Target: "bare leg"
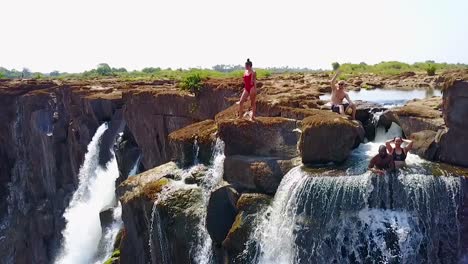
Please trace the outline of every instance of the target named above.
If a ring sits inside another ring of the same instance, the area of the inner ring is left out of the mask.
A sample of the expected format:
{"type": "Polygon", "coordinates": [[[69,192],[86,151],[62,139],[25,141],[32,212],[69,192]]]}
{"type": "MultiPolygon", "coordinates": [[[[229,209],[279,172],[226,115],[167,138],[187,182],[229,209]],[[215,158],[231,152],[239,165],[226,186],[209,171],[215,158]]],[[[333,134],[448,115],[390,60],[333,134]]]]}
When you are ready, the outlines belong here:
{"type": "Polygon", "coordinates": [[[254,88],[252,88],[250,94],[251,105],[252,111],[252,115],[251,119],[254,120],[255,120],[256,116],[256,89],[254,88]]]}
{"type": "Polygon", "coordinates": [[[339,106],[339,112],[341,115],[345,115],[345,111],[343,110],[345,110],[343,105],[339,105],[338,108],[339,106]]]}
{"type": "Polygon", "coordinates": [[[241,98],[239,104],[238,114],[238,118],[242,118],[242,117],[244,113],[243,105],[246,100],[248,96],[248,95],[247,91],[244,90],[241,96],[241,98]]]}
{"type": "Polygon", "coordinates": [[[352,119],[355,120],[356,119],[355,114],[356,116],[356,105],[352,104],[354,105],[351,106],[353,111],[352,114],[352,119]]]}

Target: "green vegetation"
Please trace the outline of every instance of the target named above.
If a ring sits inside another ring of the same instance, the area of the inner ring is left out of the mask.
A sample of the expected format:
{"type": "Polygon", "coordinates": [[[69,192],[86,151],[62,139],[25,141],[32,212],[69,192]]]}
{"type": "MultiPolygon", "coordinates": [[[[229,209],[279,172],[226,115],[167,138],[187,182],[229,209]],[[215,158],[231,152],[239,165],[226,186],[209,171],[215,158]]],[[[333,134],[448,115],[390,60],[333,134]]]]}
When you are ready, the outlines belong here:
{"type": "MultiPolygon", "coordinates": [[[[79,73],[69,73],[54,71],[47,73],[32,72],[28,69],[24,68],[20,71],[15,69],[9,70],[0,66],[0,77],[7,78],[22,78],[63,79],[91,79],[114,78],[126,81],[174,80],[182,82],[191,82],[195,80],[193,76],[198,75],[201,79],[214,78],[242,78],[244,71],[244,67],[240,65],[216,65],[211,69],[192,68],[188,69],[163,69],[159,67],[147,67],[140,70],[127,71],[125,68],[115,68],[106,63],[101,63],[93,69],[79,73]]],[[[434,72],[443,72],[447,70],[464,69],[468,69],[468,64],[456,64],[438,63],[431,61],[421,62],[410,64],[394,61],[390,61],[371,65],[362,62],[358,64],[347,63],[341,64],[337,62],[332,63],[333,70],[339,67],[342,73],[340,79],[347,79],[355,75],[362,74],[393,75],[397,75],[406,72],[426,73],[430,75],[434,72]]],[[[323,70],[313,70],[306,68],[291,68],[284,67],[255,68],[258,79],[268,77],[272,74],[283,73],[327,72],[323,70]]]]}
{"type": "Polygon", "coordinates": [[[181,85],[182,89],[185,90],[189,91],[197,95],[199,93],[202,86],[202,79],[198,73],[194,73],[196,74],[186,76],[182,82],[181,85]]]}
{"type": "Polygon", "coordinates": [[[104,264],[111,264],[119,260],[120,256],[120,250],[119,249],[115,250],[112,254],[112,255],[109,259],[104,262],[104,264]]]}
{"type": "Polygon", "coordinates": [[[428,65],[428,67],[426,69],[427,74],[430,76],[434,76],[436,71],[436,67],[435,66],[431,64],[432,65],[428,65]]]}

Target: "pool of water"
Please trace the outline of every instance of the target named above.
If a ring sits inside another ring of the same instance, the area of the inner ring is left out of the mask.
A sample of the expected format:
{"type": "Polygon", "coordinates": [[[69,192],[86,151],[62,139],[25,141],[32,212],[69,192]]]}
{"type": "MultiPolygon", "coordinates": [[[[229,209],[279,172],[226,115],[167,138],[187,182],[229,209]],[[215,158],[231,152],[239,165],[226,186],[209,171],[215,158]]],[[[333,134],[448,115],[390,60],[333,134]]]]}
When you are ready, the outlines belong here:
{"type": "MultiPolygon", "coordinates": [[[[381,104],[387,107],[391,107],[404,105],[408,101],[414,99],[421,99],[428,98],[434,96],[441,96],[442,94],[440,90],[433,89],[405,91],[406,90],[385,90],[381,89],[369,90],[362,89],[359,91],[347,91],[352,101],[359,100],[377,103],[381,104]]],[[[327,94],[320,96],[320,99],[326,101],[330,100],[331,94],[327,94]]]]}

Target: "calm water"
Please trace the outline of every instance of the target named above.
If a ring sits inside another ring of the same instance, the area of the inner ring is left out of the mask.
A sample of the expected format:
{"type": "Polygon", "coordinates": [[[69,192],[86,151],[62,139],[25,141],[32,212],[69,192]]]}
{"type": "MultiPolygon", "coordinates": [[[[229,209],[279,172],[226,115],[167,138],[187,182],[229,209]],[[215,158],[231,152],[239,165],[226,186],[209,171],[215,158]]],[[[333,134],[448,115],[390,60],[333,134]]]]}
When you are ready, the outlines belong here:
{"type": "MultiPolygon", "coordinates": [[[[406,101],[414,99],[421,99],[428,98],[434,96],[441,96],[442,94],[440,90],[431,89],[423,90],[401,91],[403,90],[381,90],[383,89],[367,90],[363,89],[360,91],[348,91],[351,100],[359,100],[377,103],[381,104],[387,107],[404,105],[406,101]]],[[[320,100],[330,100],[331,94],[327,94],[320,96],[320,100]]]]}

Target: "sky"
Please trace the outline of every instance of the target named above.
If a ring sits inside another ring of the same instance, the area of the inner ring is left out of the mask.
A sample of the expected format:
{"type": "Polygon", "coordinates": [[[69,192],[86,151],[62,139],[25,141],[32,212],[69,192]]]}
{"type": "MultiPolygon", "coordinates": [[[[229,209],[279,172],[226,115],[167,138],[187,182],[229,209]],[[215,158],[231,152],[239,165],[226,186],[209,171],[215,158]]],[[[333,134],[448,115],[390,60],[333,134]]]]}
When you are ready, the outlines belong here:
{"type": "Polygon", "coordinates": [[[333,61],[372,64],[384,61],[396,60],[410,63],[429,60],[453,63],[468,63],[468,21],[465,16],[468,9],[468,0],[310,0],[306,1],[298,0],[279,1],[273,0],[239,0],[233,1],[217,0],[46,0],[1,0],[0,66],[19,69],[26,67],[33,71],[46,72],[57,70],[64,72],[80,72],[94,68],[100,63],[107,63],[113,67],[124,67],[129,70],[139,70],[145,67],[179,68],[198,67],[209,68],[217,64],[243,64],[249,57],[256,67],[285,66],[329,69],[333,61]]]}

